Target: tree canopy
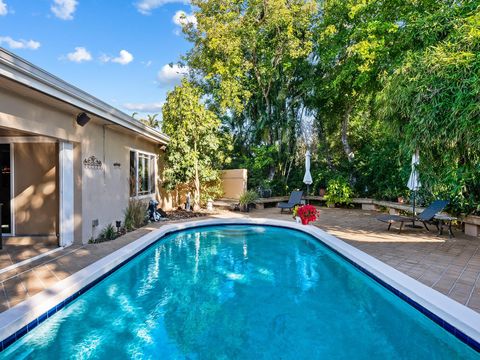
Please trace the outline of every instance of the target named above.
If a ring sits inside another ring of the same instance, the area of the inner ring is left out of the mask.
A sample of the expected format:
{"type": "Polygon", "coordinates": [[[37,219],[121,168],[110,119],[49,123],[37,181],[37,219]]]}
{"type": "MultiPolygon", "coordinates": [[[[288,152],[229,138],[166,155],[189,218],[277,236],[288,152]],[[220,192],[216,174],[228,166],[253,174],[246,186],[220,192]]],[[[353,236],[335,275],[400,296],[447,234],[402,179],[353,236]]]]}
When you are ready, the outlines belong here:
{"type": "Polygon", "coordinates": [[[208,107],[218,117],[233,138],[232,167],[246,167],[249,171],[249,186],[270,187],[277,195],[302,186],[304,150],[312,151],[312,169],[315,189],[325,186],[332,179],[341,177],[347,181],[357,196],[371,196],[389,200],[409,193],[406,188],[412,151],[420,150],[421,199],[426,202],[437,197],[449,198],[454,212],[479,212],[480,192],[480,6],[477,0],[440,1],[436,0],[318,0],[268,0],[192,0],[197,22],[185,24],[183,31],[193,47],[182,60],[190,68],[190,79],[203,90],[208,107]]]}
{"type": "Polygon", "coordinates": [[[214,183],[218,178],[217,163],[225,164],[224,150],[226,145],[223,141],[223,137],[220,131],[221,120],[212,111],[207,109],[201,100],[201,90],[188,81],[184,79],[181,84],[168,94],[166,102],[162,110],[163,114],[162,131],[170,137],[170,141],[166,155],[165,183],[167,188],[172,189],[181,184],[187,184],[194,192],[194,208],[200,206],[202,187],[204,191],[208,185],[214,183]]]}

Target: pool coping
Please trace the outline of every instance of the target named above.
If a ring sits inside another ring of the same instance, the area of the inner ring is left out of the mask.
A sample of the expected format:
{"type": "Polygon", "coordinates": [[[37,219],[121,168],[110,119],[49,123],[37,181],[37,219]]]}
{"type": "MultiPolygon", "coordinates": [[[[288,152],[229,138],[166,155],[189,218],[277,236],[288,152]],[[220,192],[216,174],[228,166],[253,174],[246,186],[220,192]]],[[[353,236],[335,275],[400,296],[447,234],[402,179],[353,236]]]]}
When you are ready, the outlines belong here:
{"type": "Polygon", "coordinates": [[[149,233],[113,252],[25,301],[0,314],[0,350],[4,349],[14,342],[121,266],[166,235],[170,233],[192,228],[219,225],[262,225],[282,227],[301,231],[313,236],[385,287],[403,299],[475,350],[480,351],[480,314],[414,279],[313,225],[306,226],[290,221],[261,218],[251,219],[217,219],[197,220],[179,223],[167,224],[149,233]]]}

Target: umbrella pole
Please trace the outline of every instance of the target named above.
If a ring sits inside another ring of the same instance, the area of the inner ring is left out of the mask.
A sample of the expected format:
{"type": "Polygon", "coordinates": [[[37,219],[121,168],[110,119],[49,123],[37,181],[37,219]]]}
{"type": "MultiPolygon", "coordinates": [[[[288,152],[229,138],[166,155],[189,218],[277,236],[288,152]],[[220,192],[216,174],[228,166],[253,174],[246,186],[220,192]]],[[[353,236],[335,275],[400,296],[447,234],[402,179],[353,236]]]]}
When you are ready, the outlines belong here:
{"type": "Polygon", "coordinates": [[[423,227],[415,224],[416,212],[416,191],[413,191],[413,220],[411,226],[410,224],[406,225],[405,226],[413,228],[421,228],[423,227]]]}
{"type": "Polygon", "coordinates": [[[415,228],[415,220],[416,214],[415,210],[416,200],[416,189],[413,193],[413,228],[415,228]]]}
{"type": "Polygon", "coordinates": [[[309,184],[307,184],[307,191],[306,204],[309,204],[309,198],[308,200],[309,192],[309,184]]]}

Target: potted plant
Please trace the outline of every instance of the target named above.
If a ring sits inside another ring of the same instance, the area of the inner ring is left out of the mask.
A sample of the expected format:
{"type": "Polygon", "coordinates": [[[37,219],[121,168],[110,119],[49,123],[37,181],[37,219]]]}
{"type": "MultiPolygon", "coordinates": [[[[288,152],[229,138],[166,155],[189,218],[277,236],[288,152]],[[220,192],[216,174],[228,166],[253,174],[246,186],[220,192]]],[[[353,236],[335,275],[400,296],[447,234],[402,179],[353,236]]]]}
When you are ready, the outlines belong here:
{"type": "Polygon", "coordinates": [[[303,225],[307,225],[308,223],[312,221],[316,221],[319,215],[319,213],[317,209],[312,205],[305,205],[298,207],[297,212],[297,213],[300,218],[303,225]]]}
{"type": "Polygon", "coordinates": [[[241,209],[241,211],[248,212],[250,211],[250,207],[254,202],[254,201],[258,199],[258,193],[252,190],[248,190],[250,191],[246,191],[240,196],[239,200],[239,204],[241,209]]]}
{"type": "Polygon", "coordinates": [[[323,180],[319,182],[319,191],[318,189],[319,196],[323,197],[325,195],[326,191],[326,185],[325,180],[324,182],[323,180]]]}

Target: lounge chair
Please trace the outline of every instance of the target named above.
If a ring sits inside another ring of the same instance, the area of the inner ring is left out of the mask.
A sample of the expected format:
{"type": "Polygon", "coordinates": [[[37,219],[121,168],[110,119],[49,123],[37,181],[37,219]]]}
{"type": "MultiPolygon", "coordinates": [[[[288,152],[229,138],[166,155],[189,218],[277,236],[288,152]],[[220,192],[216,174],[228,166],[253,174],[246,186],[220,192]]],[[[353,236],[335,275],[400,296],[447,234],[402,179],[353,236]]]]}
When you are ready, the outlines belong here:
{"type": "Polygon", "coordinates": [[[282,202],[278,203],[277,207],[281,209],[282,214],[283,210],[287,209],[291,211],[295,206],[301,204],[303,193],[302,191],[293,191],[290,195],[288,202],[282,202]]]}
{"type": "MultiPolygon", "coordinates": [[[[392,224],[398,222],[400,223],[400,227],[399,232],[402,230],[404,223],[412,223],[416,221],[422,222],[425,228],[429,231],[429,228],[427,227],[427,223],[430,224],[434,223],[439,230],[438,221],[434,220],[436,214],[437,214],[444,210],[447,205],[448,205],[449,201],[445,200],[435,200],[421,213],[415,217],[411,217],[395,215],[383,215],[377,218],[380,221],[388,223],[388,230],[390,230],[392,224]]],[[[449,229],[450,235],[453,235],[451,231],[451,226],[449,229]]]]}

